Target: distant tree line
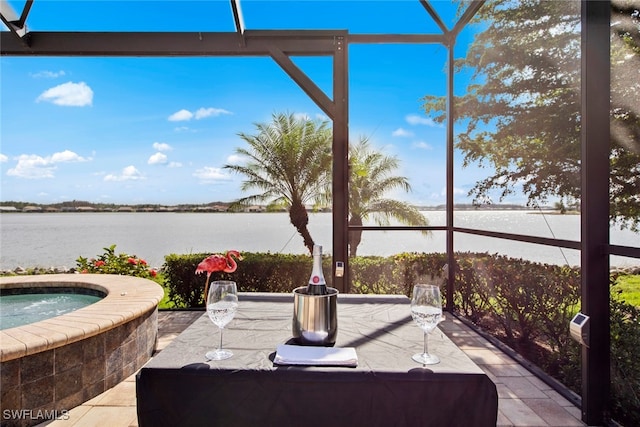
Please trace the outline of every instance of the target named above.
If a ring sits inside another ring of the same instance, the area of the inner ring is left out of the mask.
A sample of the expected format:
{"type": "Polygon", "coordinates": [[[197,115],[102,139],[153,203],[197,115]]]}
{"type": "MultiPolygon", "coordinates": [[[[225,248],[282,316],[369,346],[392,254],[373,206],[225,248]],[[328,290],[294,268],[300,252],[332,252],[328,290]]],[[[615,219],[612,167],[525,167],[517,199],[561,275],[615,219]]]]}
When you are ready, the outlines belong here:
{"type": "Polygon", "coordinates": [[[45,204],[20,201],[1,201],[0,206],[5,207],[14,207],[18,210],[23,210],[28,207],[36,207],[44,209],[50,208],[62,210],[76,210],[80,208],[92,208],[98,211],[114,211],[123,208],[130,208],[134,210],[159,210],[170,207],[176,210],[187,211],[191,211],[204,208],[222,207],[229,208],[230,203],[226,202],[214,202],[203,204],[180,204],[176,205],[162,204],[133,204],[97,203],[78,200],[74,200],[55,203],[45,204]]]}

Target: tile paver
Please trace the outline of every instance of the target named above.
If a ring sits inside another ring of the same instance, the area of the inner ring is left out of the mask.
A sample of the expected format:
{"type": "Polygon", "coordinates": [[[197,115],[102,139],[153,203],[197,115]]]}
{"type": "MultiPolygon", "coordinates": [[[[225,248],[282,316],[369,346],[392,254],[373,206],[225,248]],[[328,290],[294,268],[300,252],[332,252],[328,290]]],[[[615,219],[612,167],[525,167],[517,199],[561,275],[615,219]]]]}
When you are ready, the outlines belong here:
{"type": "Polygon", "coordinates": [[[513,427],[514,425],[499,409],[497,418],[496,427],[513,427]]]}
{"type": "MultiPolygon", "coordinates": [[[[115,407],[101,406],[93,406],[78,420],[73,425],[73,427],[115,427],[124,426],[128,427],[134,423],[137,418],[136,406],[115,407]]],[[[50,424],[55,426],[55,423],[50,424]]]]}
{"type": "Polygon", "coordinates": [[[98,396],[100,398],[94,401],[94,406],[110,406],[114,407],[121,406],[136,406],[136,389],[135,378],[131,380],[126,380],[122,382],[98,396]]]}
{"type": "Polygon", "coordinates": [[[557,426],[579,426],[583,425],[582,422],[576,419],[563,407],[551,399],[545,398],[543,399],[522,399],[523,402],[537,414],[544,419],[547,424],[557,426]]]}
{"type": "MultiPolygon", "coordinates": [[[[441,329],[496,383],[499,399],[497,426],[501,427],[514,426],[546,426],[557,427],[584,426],[580,419],[581,411],[558,393],[485,339],[476,334],[457,319],[447,316],[446,321],[441,324],[441,329]]],[[[103,427],[137,427],[135,388],[135,375],[132,375],[116,386],[69,412],[69,419],[50,422],[41,424],[55,427],[103,427]]],[[[203,311],[164,311],[159,313],[158,320],[159,333],[157,351],[160,351],[196,319],[202,315],[203,311]]]]}
{"type": "Polygon", "coordinates": [[[492,365],[486,365],[483,369],[491,372],[494,376],[499,377],[519,377],[531,375],[529,371],[521,365],[515,363],[510,364],[492,365]]]}
{"type": "Polygon", "coordinates": [[[499,409],[510,422],[515,426],[550,426],[538,415],[521,399],[499,399],[499,409]]]}
{"type": "Polygon", "coordinates": [[[501,377],[502,384],[508,388],[519,398],[548,399],[548,397],[543,391],[538,388],[526,377],[501,377]]]}

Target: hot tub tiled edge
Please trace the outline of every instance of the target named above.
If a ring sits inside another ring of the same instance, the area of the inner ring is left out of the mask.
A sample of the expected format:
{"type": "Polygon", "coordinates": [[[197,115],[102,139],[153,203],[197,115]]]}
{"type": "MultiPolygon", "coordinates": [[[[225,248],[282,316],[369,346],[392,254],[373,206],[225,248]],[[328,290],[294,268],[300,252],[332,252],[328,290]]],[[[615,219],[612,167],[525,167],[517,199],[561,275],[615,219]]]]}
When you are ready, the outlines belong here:
{"type": "Polygon", "coordinates": [[[157,306],[163,295],[163,288],[151,281],[134,277],[111,275],[62,274],[54,275],[1,277],[0,284],[2,288],[35,286],[82,287],[97,290],[107,294],[102,300],[89,306],[58,317],[11,329],[0,331],[1,375],[1,425],[32,425],[45,420],[28,419],[35,413],[54,414],[69,410],[115,385],[135,372],[146,363],[153,353],[157,338],[157,306]]]}

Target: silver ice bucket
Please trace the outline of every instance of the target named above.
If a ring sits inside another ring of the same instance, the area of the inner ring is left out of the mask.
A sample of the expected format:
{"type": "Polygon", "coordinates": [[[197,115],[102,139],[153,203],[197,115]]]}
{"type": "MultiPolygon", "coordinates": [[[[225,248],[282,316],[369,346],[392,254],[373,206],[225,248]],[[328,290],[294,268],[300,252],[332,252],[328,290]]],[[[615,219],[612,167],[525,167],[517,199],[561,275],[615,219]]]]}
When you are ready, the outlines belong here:
{"type": "Polygon", "coordinates": [[[292,328],[293,336],[294,340],[299,344],[303,345],[326,346],[331,346],[335,344],[337,333],[337,298],[338,292],[336,288],[327,287],[327,295],[307,295],[307,286],[294,289],[294,304],[292,328]]]}

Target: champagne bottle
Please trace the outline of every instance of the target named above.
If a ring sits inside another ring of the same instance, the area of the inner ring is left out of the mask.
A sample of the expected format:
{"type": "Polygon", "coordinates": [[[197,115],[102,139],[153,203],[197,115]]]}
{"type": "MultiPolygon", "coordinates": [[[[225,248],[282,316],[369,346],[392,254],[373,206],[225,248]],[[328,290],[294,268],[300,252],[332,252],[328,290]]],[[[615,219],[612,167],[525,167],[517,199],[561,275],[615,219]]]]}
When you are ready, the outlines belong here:
{"type": "Polygon", "coordinates": [[[314,245],[313,250],[313,267],[311,275],[308,283],[307,292],[308,295],[323,295],[327,294],[327,290],[326,283],[323,273],[322,266],[322,246],[318,245],[314,245]]]}

